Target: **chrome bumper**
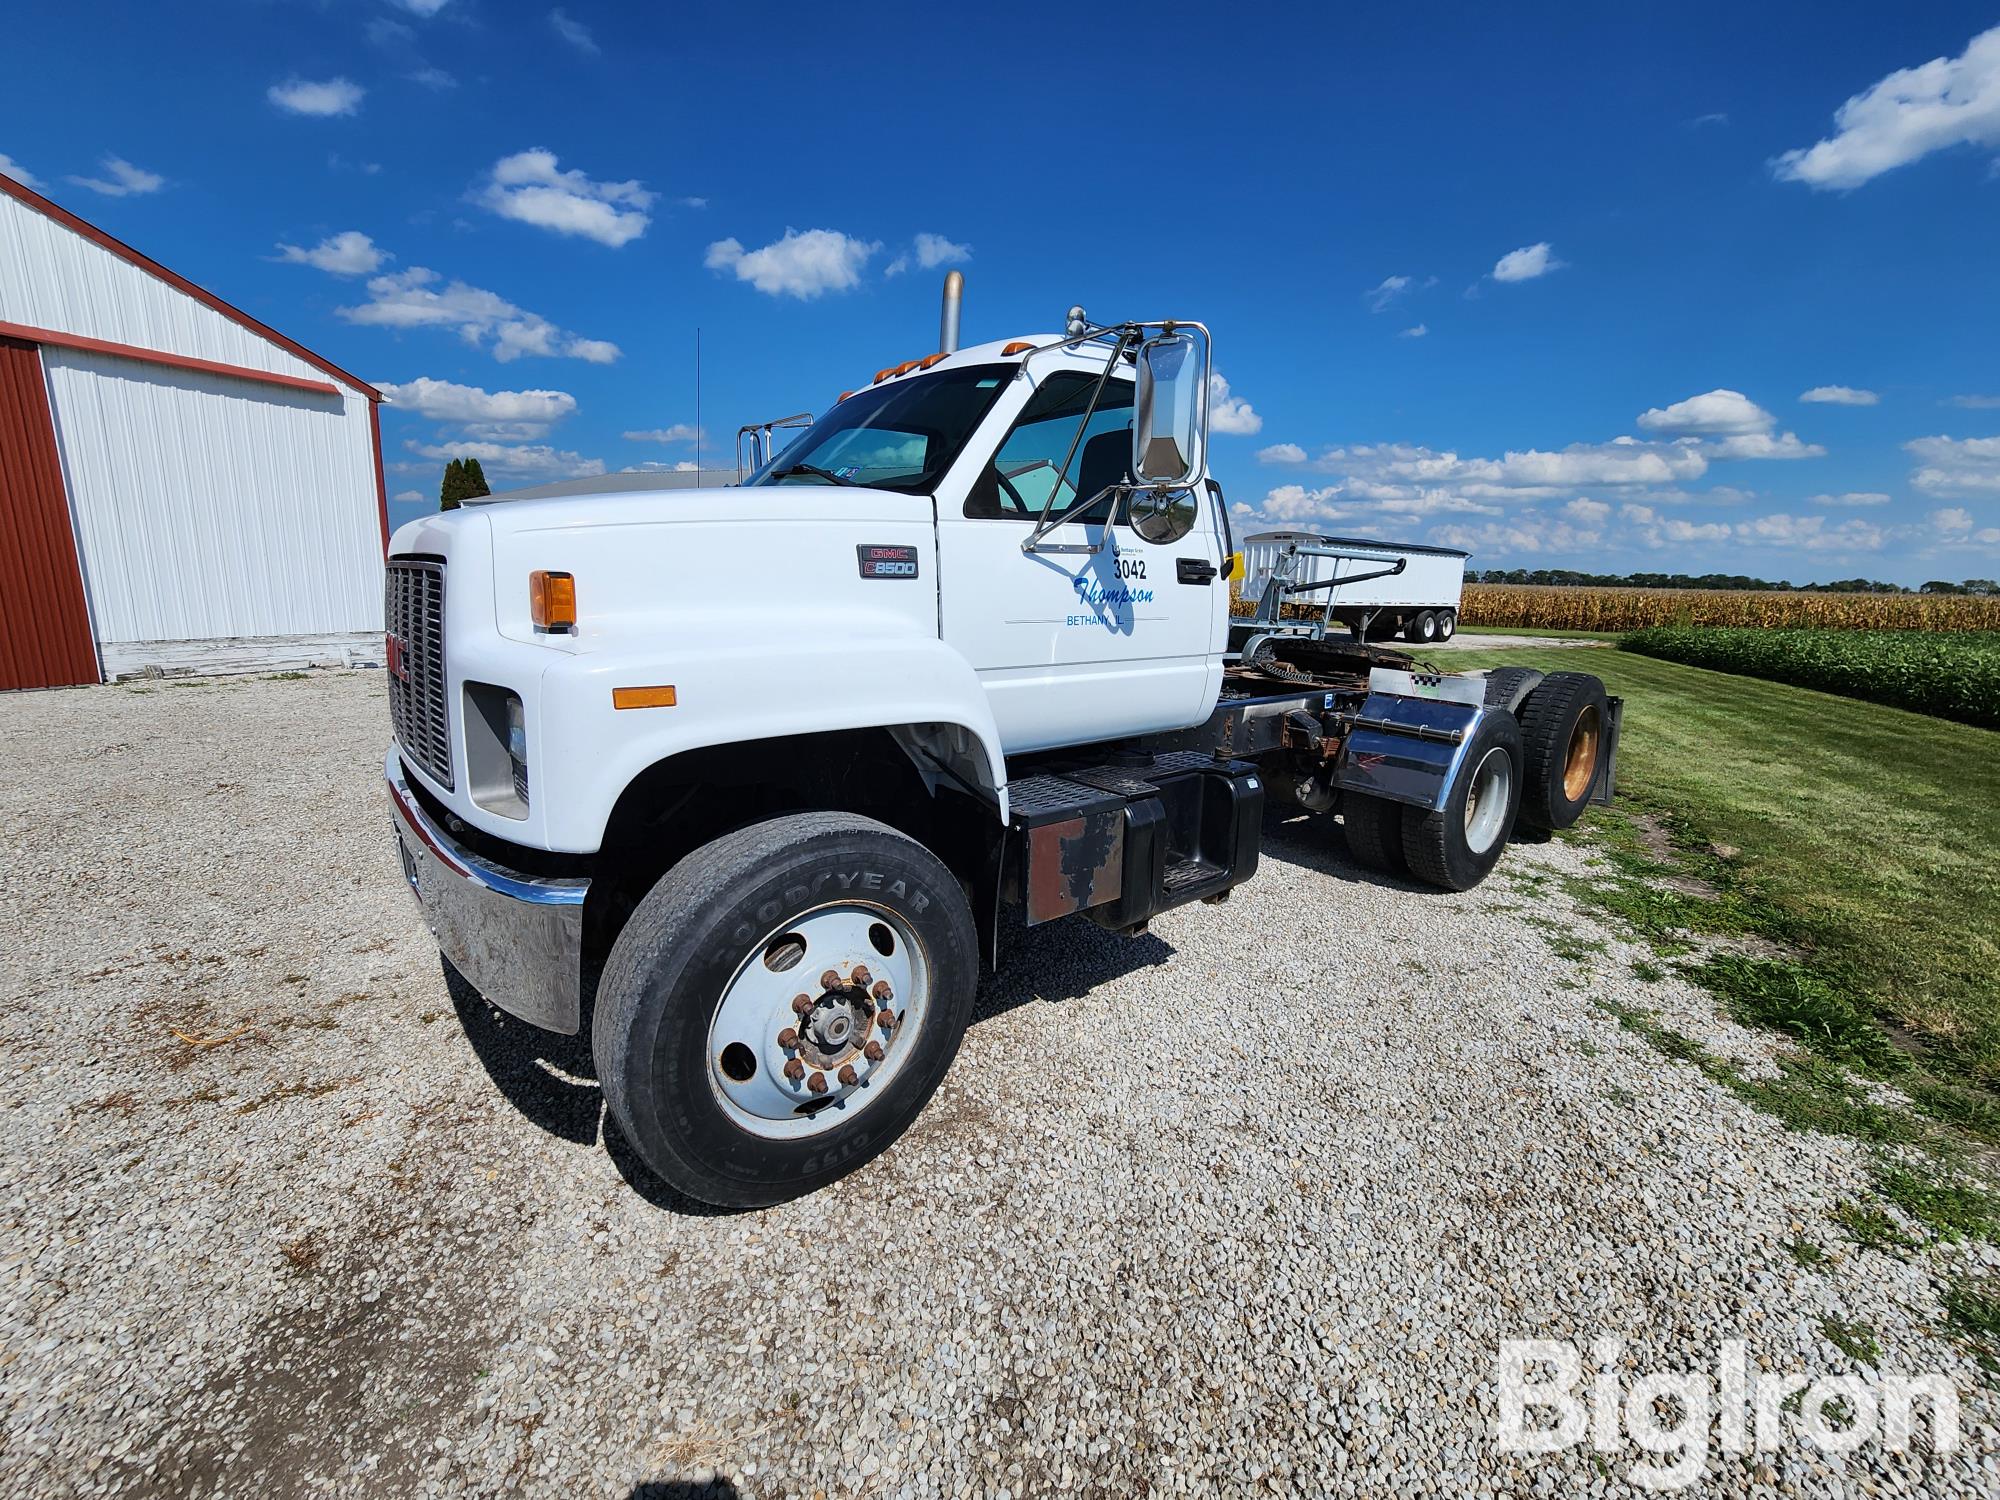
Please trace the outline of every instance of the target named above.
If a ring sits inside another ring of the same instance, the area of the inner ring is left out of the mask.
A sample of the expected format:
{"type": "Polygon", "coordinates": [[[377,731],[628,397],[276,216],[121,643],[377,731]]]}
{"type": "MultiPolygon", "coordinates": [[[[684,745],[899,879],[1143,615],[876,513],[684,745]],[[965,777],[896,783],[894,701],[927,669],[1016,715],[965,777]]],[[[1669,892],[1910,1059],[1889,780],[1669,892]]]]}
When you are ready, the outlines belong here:
{"type": "Polygon", "coordinates": [[[385,775],[404,872],[442,952],[490,1003],[536,1026],[564,1034],[575,1034],[579,1028],[581,947],[587,879],[541,879],[505,869],[459,845],[427,815],[411,794],[397,750],[392,747],[385,760],[385,775]]]}

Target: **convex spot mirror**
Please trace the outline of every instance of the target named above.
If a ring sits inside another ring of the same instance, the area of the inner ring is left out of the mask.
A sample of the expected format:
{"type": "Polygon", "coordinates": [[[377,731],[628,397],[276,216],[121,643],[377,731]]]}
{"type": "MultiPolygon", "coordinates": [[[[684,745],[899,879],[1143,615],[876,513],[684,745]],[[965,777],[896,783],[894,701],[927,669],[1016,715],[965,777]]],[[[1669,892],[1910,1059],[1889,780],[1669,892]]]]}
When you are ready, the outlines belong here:
{"type": "Polygon", "coordinates": [[[1204,344],[1191,333],[1171,333],[1148,339],[1138,348],[1136,374],[1133,473],[1140,484],[1172,486],[1193,484],[1203,472],[1207,416],[1206,361],[1204,344]]]}
{"type": "Polygon", "coordinates": [[[1176,543],[1192,529],[1198,513],[1194,494],[1187,490],[1148,490],[1134,491],[1128,503],[1128,516],[1133,530],[1145,541],[1158,545],[1176,543]]]}

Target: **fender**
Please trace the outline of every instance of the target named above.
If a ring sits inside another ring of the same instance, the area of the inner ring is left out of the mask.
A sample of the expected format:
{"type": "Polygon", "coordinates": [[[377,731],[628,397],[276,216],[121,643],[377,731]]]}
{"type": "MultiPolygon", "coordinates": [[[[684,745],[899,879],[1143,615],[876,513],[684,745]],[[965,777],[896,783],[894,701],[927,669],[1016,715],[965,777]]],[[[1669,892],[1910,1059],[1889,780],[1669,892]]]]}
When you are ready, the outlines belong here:
{"type": "MultiPolygon", "coordinates": [[[[730,640],[696,651],[657,648],[593,653],[553,661],[542,673],[535,753],[545,772],[542,830],[547,847],[563,852],[595,852],[619,796],[640,773],[667,757],[695,749],[835,730],[941,725],[964,731],[974,759],[951,768],[994,797],[1003,826],[1010,812],[1000,737],[984,690],[966,659],[934,637],[900,633],[857,637],[853,615],[807,609],[787,611],[785,644],[730,640]],[[673,706],[617,710],[612,697],[615,687],[673,686],[673,706]]],[[[670,621],[655,639],[674,640],[670,621]]],[[[703,634],[716,641],[712,618],[703,634]]]]}

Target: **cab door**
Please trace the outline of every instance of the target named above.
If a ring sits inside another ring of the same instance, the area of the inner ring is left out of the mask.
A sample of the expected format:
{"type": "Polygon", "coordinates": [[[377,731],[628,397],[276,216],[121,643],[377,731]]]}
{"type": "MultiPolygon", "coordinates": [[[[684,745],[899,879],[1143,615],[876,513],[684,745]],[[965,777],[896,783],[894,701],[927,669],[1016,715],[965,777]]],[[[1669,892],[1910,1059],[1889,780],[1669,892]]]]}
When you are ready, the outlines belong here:
{"type": "Polygon", "coordinates": [[[1136,535],[1119,500],[1089,500],[1130,474],[1133,386],[1129,380],[1107,380],[1079,442],[1076,435],[1099,379],[1095,373],[1058,369],[1044,378],[956,508],[941,494],[938,521],[942,636],[975,667],[985,687],[1007,752],[1015,753],[1189,726],[1207,716],[1219,684],[1228,605],[1220,542],[1205,499],[1192,499],[1200,514],[1178,541],[1155,545],[1136,535]],[[1022,550],[1053,495],[1052,516],[1075,515],[1044,534],[1033,553],[1022,550]],[[1067,476],[1058,475],[1075,441],[1067,476]]]}

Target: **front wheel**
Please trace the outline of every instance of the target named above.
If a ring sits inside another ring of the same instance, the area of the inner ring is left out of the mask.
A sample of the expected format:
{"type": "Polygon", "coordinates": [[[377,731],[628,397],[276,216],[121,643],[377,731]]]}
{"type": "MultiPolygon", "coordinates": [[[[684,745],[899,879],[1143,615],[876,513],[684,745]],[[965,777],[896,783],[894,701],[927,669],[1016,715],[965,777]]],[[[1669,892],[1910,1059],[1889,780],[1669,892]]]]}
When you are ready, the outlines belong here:
{"type": "Polygon", "coordinates": [[[978,972],[976,934],[966,899],[951,872],[921,845],[877,821],[849,814],[811,813],[773,819],[719,838],[680,861],[640,903],[612,948],[601,980],[591,1042],[608,1109],[640,1157],[670,1185],[707,1204],[737,1208],[762,1207],[807,1193],[873,1160],[907,1128],[945,1076],[970,1017],[978,972]]]}

